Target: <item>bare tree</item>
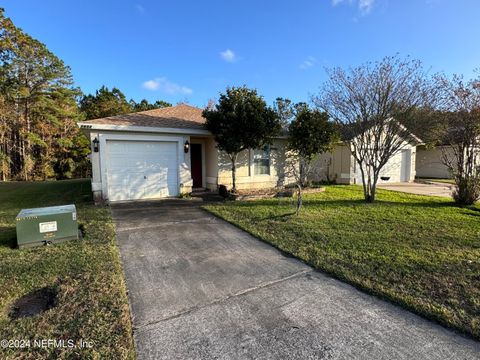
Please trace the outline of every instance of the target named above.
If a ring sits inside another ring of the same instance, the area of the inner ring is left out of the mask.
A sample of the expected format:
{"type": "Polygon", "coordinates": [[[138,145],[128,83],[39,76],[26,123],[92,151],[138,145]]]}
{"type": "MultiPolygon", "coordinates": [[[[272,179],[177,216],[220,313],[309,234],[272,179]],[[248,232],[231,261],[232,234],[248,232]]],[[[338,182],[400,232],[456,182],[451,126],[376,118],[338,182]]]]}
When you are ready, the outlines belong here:
{"type": "Polygon", "coordinates": [[[314,103],[329,114],[340,126],[343,139],[348,145],[361,173],[365,200],[370,203],[375,200],[377,183],[382,169],[390,159],[405,147],[408,142],[418,142],[417,138],[396,119],[407,119],[414,113],[414,109],[421,107],[428,107],[433,94],[431,90],[430,83],[419,61],[408,59],[402,59],[395,56],[385,58],[378,62],[365,64],[361,66],[346,70],[339,68],[335,68],[328,70],[329,79],[324,85],[319,95],[313,97],[314,103]]]}
{"type": "Polygon", "coordinates": [[[463,77],[455,75],[451,80],[443,76],[440,80],[444,113],[446,126],[440,140],[446,147],[442,147],[442,160],[454,177],[456,186],[453,196],[455,201],[460,204],[471,205],[480,198],[480,76],[465,83],[463,77]]]}

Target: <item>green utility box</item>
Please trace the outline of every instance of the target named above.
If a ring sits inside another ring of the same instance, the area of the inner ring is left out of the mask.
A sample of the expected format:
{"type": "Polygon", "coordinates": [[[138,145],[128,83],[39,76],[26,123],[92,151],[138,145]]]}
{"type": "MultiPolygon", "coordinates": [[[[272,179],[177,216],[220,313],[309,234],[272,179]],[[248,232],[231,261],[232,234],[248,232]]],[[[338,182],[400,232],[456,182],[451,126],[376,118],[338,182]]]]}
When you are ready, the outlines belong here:
{"type": "Polygon", "coordinates": [[[17,243],[18,247],[27,247],[54,243],[69,240],[79,239],[79,234],[76,209],[74,204],[70,205],[28,209],[24,209],[17,215],[16,220],[17,243]]]}

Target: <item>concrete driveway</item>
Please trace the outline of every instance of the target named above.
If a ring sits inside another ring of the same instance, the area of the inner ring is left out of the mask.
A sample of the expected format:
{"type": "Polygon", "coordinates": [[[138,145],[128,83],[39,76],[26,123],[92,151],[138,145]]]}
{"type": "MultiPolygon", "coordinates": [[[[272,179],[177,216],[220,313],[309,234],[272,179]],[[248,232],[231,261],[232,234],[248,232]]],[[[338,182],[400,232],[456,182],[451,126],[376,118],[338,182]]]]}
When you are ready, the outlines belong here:
{"type": "Polygon", "coordinates": [[[116,204],[112,206],[133,316],[135,342],[139,359],[442,359],[480,359],[480,343],[463,337],[400,308],[359,291],[352,287],[318,272],[229,224],[216,218],[200,209],[200,203],[182,200],[116,204]]]}
{"type": "Polygon", "coordinates": [[[383,189],[403,192],[420,195],[438,196],[443,197],[447,197],[451,198],[453,189],[453,185],[438,183],[393,183],[391,184],[379,184],[378,187],[383,189]]]}

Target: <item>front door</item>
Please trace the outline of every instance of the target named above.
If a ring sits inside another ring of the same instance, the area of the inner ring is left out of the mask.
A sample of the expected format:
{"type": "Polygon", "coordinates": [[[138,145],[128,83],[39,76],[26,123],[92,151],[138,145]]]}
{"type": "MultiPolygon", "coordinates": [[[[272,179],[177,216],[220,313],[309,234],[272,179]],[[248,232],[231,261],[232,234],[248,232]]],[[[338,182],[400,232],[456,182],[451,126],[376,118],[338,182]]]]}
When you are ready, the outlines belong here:
{"type": "Polygon", "coordinates": [[[193,188],[203,188],[202,160],[202,144],[191,144],[191,151],[190,149],[191,157],[191,169],[193,184],[193,188]]]}

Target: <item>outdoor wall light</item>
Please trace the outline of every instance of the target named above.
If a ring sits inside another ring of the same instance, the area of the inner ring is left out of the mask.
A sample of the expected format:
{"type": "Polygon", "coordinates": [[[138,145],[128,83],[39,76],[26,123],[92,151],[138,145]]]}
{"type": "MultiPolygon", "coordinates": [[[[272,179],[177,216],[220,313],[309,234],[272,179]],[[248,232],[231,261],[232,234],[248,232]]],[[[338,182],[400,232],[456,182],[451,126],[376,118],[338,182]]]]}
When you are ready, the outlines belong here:
{"type": "Polygon", "coordinates": [[[99,141],[97,137],[95,137],[92,142],[93,146],[93,151],[95,152],[99,152],[99,141]]]}
{"type": "Polygon", "coordinates": [[[190,144],[188,140],[186,142],[185,140],[184,148],[184,152],[187,153],[188,153],[190,148],[190,144]]]}

